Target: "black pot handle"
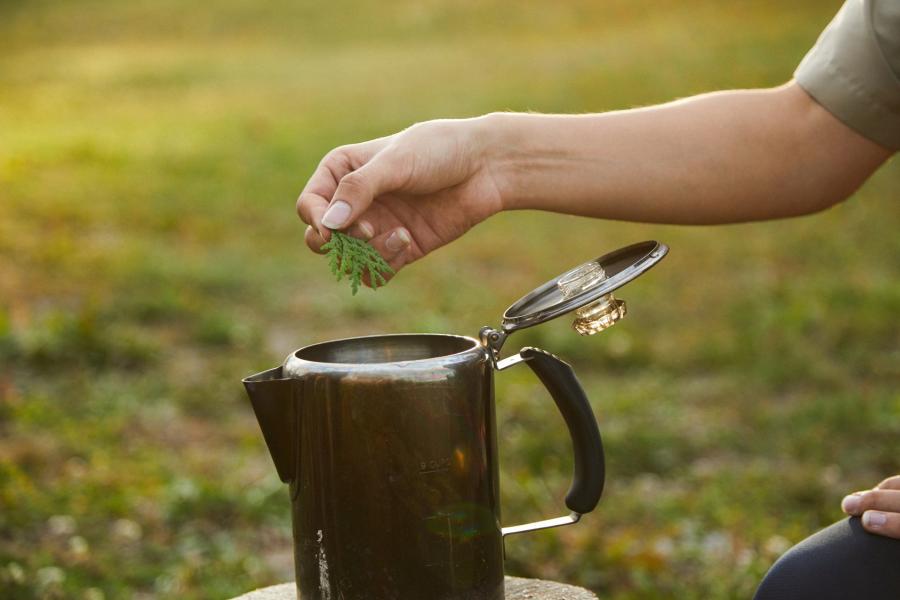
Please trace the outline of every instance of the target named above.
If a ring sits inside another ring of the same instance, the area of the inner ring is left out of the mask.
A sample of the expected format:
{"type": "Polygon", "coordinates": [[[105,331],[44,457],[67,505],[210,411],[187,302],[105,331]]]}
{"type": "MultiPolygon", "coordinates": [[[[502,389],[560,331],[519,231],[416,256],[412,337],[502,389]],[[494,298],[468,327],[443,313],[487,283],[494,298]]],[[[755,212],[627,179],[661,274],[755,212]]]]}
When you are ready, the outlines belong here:
{"type": "Polygon", "coordinates": [[[519,353],[548,390],[564,418],[572,440],[574,455],[574,471],[572,484],[566,496],[566,504],[569,509],[580,514],[588,513],[595,508],[601,497],[605,480],[605,459],[599,427],[585,393],[571,366],[557,357],[538,348],[525,347],[519,353]]]}

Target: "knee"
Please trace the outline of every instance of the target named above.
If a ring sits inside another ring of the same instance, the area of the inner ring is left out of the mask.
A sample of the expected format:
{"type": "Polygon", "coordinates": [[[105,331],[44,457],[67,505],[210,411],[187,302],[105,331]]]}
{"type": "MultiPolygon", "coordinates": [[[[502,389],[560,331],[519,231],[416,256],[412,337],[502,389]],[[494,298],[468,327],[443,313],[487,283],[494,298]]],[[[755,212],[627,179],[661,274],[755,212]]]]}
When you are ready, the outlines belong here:
{"type": "Polygon", "coordinates": [[[900,557],[900,542],[868,533],[862,527],[858,518],[849,518],[836,523],[816,533],[792,548],[777,561],[766,575],[754,596],[754,600],[773,600],[790,599],[795,600],[841,598],[847,598],[850,590],[870,590],[872,594],[859,597],[876,598],[895,598],[899,596],[883,595],[896,592],[900,583],[896,566],[900,557]]]}
{"type": "Polygon", "coordinates": [[[776,561],[765,575],[754,596],[754,600],[811,600],[820,598],[815,589],[810,591],[810,583],[816,581],[813,572],[817,567],[817,559],[811,555],[810,549],[804,545],[805,541],[791,548],[776,561]]]}

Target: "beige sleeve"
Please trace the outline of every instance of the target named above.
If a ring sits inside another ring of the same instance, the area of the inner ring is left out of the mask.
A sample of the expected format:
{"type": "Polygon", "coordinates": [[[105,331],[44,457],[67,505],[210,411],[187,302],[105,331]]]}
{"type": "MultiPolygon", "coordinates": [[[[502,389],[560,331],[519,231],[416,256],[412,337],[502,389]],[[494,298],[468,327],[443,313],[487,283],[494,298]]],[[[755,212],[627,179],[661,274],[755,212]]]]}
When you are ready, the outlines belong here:
{"type": "Polygon", "coordinates": [[[868,138],[892,150],[900,150],[900,28],[900,0],[847,0],[795,71],[795,81],[817,101],[844,123],[868,138]]]}

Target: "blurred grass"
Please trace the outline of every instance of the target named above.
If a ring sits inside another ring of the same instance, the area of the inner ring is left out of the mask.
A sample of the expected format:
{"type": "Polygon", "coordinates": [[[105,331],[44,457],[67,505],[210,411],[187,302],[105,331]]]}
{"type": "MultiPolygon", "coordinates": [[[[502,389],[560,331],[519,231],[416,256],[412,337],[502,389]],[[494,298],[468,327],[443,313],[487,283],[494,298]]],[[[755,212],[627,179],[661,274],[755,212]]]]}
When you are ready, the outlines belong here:
{"type": "MultiPolygon", "coordinates": [[[[683,228],[612,223],[546,214],[503,214],[394,280],[386,289],[352,296],[304,246],[292,201],[321,154],[336,145],[392,132],[417,120],[503,109],[579,112],[643,105],[713,89],[775,85],[785,81],[840,2],[577,2],[437,1],[297,3],[226,0],[194,6],[167,0],[122,3],[3,0],[0,11],[0,598],[223,598],[292,576],[287,502],[237,380],[303,344],[346,335],[399,331],[475,332],[527,290],[581,260],[633,241],[655,237],[671,244],[671,257],[625,292],[632,316],[599,338],[579,339],[562,320],[523,333],[513,344],[538,344],[575,362],[603,426],[609,461],[608,493],[597,512],[575,527],[517,538],[507,545],[507,569],[514,574],[554,578],[595,588],[604,598],[747,598],[770,562],[790,544],[839,517],[839,497],[896,471],[900,414],[900,250],[897,164],[886,165],[852,200],[826,213],[793,221],[712,228],[683,228]]],[[[559,513],[570,470],[566,433],[546,395],[526,373],[498,376],[506,523],[559,513]]]]}

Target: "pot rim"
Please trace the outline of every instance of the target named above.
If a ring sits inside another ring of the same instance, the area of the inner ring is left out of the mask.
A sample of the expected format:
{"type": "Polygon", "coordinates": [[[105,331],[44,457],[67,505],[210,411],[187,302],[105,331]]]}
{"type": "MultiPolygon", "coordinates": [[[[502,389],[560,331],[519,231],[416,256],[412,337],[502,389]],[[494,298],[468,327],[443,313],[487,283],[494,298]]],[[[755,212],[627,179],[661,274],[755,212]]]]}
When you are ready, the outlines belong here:
{"type": "Polygon", "coordinates": [[[314,343],[290,352],[283,363],[287,367],[289,363],[301,363],[307,365],[319,365],[325,368],[348,370],[366,370],[388,365],[400,364],[405,365],[417,365],[451,363],[466,359],[470,355],[482,355],[487,359],[488,355],[486,350],[480,341],[470,336],[438,333],[390,333],[348,337],[314,343]],[[387,340],[393,338],[437,338],[454,339],[469,343],[458,351],[419,358],[404,360],[389,360],[365,362],[349,362],[314,360],[302,355],[330,345],[345,344],[350,342],[378,340],[387,340]]]}

